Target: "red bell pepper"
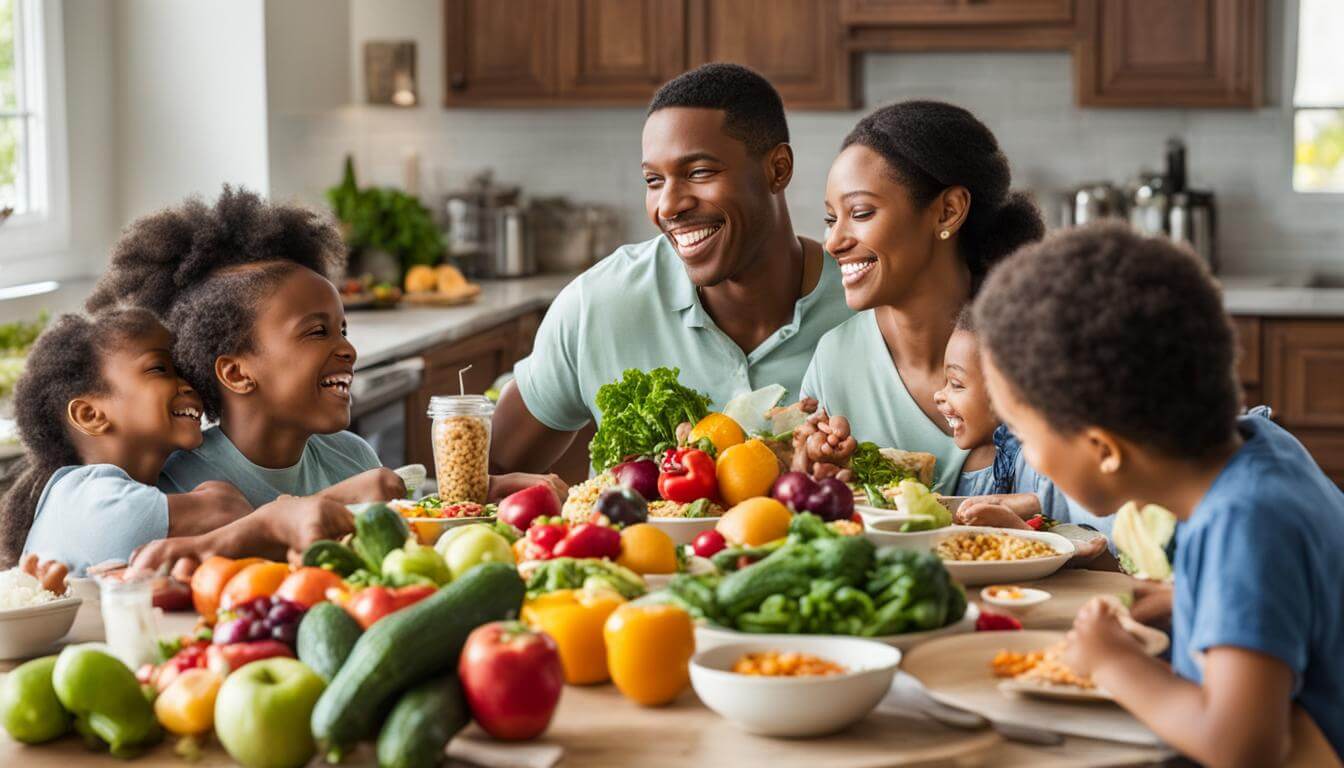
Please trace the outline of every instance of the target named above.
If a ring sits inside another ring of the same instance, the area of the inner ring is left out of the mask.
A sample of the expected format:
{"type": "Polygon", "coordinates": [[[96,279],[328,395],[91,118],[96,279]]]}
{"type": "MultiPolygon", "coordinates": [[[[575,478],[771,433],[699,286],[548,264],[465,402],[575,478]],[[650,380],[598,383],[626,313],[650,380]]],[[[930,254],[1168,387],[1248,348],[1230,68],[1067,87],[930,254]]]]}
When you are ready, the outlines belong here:
{"type": "Polygon", "coordinates": [[[477,628],[468,636],[459,661],[458,676],[474,719],[489,734],[496,739],[519,740],[534,738],[546,730],[556,709],[565,681],[557,645],[549,635],[531,630],[519,622],[493,622],[477,628]]]}
{"type": "Polygon", "coordinates": [[[1005,631],[1022,630],[1023,626],[1019,620],[1012,616],[982,611],[976,622],[975,628],[976,632],[987,631],[1005,631]]]}
{"type": "Polygon", "coordinates": [[[665,451],[661,465],[661,473],[658,479],[658,491],[663,499],[683,504],[690,503],[702,499],[712,499],[718,496],[715,460],[700,449],[682,447],[665,451]]]}
{"type": "Polygon", "coordinates": [[[619,557],[621,552],[621,534],[613,528],[592,523],[582,523],[571,528],[567,536],[553,548],[554,557],[591,558],[604,558],[615,559],[619,557]]]}
{"type": "Polygon", "coordinates": [[[294,652],[289,645],[277,640],[259,640],[239,642],[225,645],[211,645],[205,650],[206,667],[224,677],[233,671],[253,661],[276,657],[294,657],[294,652]]]}
{"type": "Polygon", "coordinates": [[[210,645],[209,641],[197,640],[186,644],[172,657],[158,666],[146,665],[138,672],[137,676],[141,683],[151,684],[157,691],[162,691],[178,676],[184,671],[194,668],[205,668],[207,664],[207,649],[210,645]]]}
{"type": "Polygon", "coordinates": [[[376,586],[370,586],[349,597],[343,606],[362,628],[367,630],[373,624],[385,616],[415,603],[435,593],[438,588],[432,585],[413,585],[399,588],[391,588],[376,586]]]}

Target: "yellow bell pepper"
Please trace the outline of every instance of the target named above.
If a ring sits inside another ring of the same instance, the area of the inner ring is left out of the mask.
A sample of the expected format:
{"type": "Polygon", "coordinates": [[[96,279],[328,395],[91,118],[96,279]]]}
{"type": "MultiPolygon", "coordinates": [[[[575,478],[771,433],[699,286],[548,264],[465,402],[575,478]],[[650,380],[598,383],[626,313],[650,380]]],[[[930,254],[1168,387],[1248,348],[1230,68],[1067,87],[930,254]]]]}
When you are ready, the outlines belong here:
{"type": "Polygon", "coordinates": [[[575,685],[602,683],[609,679],[606,651],[603,638],[603,627],[608,617],[626,601],[617,593],[607,590],[559,590],[524,601],[521,616],[524,623],[551,636],[557,644],[566,682],[575,685]]]}
{"type": "Polygon", "coordinates": [[[692,619],[684,609],[671,605],[624,605],[613,612],[606,622],[604,629],[608,667],[612,680],[623,695],[643,706],[659,706],[673,701],[689,684],[689,662],[696,649],[692,619]]]}
{"type": "Polygon", "coordinates": [[[221,674],[209,669],[196,668],[183,671],[155,698],[154,713],[159,722],[167,731],[180,736],[193,736],[208,732],[212,729],[216,698],[223,681],[221,674]]]}

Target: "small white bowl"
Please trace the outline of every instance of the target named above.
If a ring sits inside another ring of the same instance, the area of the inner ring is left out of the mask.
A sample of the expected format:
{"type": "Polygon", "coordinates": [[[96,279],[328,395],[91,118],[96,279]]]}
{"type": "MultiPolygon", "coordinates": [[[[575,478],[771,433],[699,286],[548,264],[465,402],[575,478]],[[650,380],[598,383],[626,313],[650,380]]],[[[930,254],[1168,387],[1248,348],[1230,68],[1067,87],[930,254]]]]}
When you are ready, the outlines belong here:
{"type": "Polygon", "coordinates": [[[650,515],[647,519],[648,523],[653,525],[668,535],[676,545],[680,546],[692,543],[699,534],[705,531],[714,529],[722,516],[693,518],[679,517],[663,517],[650,515]]]}
{"type": "Polygon", "coordinates": [[[909,532],[900,532],[901,526],[917,517],[894,511],[884,511],[888,514],[865,514],[865,508],[859,508],[865,523],[865,537],[878,547],[894,547],[899,549],[915,551],[931,551],[935,546],[941,532],[949,527],[909,532]]]}
{"type": "Polygon", "coordinates": [[[411,530],[416,536],[419,543],[425,546],[433,546],[442,535],[449,529],[475,523],[493,524],[498,516],[493,516],[440,518],[430,517],[419,517],[405,518],[411,530]]]}
{"type": "Polygon", "coordinates": [[[35,657],[46,651],[70,631],[82,601],[80,597],[69,596],[36,606],[0,611],[0,659],[19,659],[35,657]]]}
{"type": "Polygon", "coordinates": [[[1034,608],[1048,601],[1052,596],[1050,592],[1039,589],[1014,585],[992,585],[984,588],[980,591],[980,598],[985,603],[1004,610],[1016,616],[1024,615],[1034,608]],[[996,596],[991,593],[995,586],[1011,586],[1023,594],[1021,599],[1012,599],[996,596]]]}
{"type": "Polygon", "coordinates": [[[964,586],[977,586],[997,584],[1007,584],[1044,578],[1056,572],[1075,554],[1075,548],[1072,542],[1062,536],[1042,531],[955,525],[933,531],[936,535],[933,544],[934,549],[943,538],[969,533],[989,533],[1041,541],[1054,549],[1055,555],[1014,561],[966,561],[942,560],[951,577],[964,586]]]}
{"type": "Polygon", "coordinates": [[[888,692],[902,656],[900,651],[882,643],[856,638],[791,636],[725,644],[697,653],[690,662],[690,679],[695,692],[707,707],[750,733],[768,736],[787,737],[812,737],[837,732],[865,718],[888,692]],[[730,671],[734,663],[745,653],[769,651],[802,652],[838,663],[850,670],[844,674],[800,677],[764,677],[740,675],[730,671]]]}

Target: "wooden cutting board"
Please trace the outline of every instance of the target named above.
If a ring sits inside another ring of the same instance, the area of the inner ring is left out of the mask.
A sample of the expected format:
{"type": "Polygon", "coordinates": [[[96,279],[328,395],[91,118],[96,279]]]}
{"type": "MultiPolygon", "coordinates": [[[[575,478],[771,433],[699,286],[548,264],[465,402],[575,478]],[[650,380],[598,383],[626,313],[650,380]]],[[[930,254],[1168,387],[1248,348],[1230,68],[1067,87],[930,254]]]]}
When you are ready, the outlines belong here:
{"type": "Polygon", "coordinates": [[[1045,648],[1061,640],[1065,633],[1049,631],[1014,631],[1010,632],[983,632],[934,640],[910,650],[902,661],[902,669],[919,680],[933,698],[945,704],[974,712],[993,721],[1047,729],[1068,735],[1110,740],[1145,746],[1161,746],[1163,742],[1145,726],[1116,704],[1107,702],[1076,703],[1046,700],[1006,694],[998,689],[999,680],[993,674],[989,663],[999,650],[1026,652],[1045,648]]]}

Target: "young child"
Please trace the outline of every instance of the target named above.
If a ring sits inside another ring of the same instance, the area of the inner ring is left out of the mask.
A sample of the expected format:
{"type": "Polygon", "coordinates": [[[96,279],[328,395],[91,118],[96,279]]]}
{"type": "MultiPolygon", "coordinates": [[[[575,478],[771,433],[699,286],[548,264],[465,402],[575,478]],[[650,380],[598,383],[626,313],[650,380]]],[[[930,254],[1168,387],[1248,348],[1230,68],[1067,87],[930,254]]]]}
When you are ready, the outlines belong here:
{"type": "Polygon", "coordinates": [[[1105,549],[1110,525],[1107,519],[1093,516],[1074,505],[1046,478],[1040,474],[1024,459],[1018,439],[1000,421],[993,408],[985,384],[981,361],[981,347],[969,306],[959,314],[944,354],[945,386],[935,394],[935,403],[951,428],[953,439],[958,448],[969,451],[956,487],[955,495],[969,497],[956,512],[956,520],[961,524],[1024,529],[1032,527],[1026,522],[1039,515],[1057,522],[1087,525],[1104,535],[1071,537],[1080,548],[1079,560],[1091,561],[1105,549]]]}
{"type": "MultiPolygon", "coordinates": [[[[130,227],[115,248],[110,268],[88,301],[90,310],[123,302],[145,307],[165,317],[176,335],[174,354],[184,377],[199,394],[205,416],[220,425],[205,431],[200,447],[172,455],[158,478],[159,488],[172,493],[212,480],[224,480],[237,487],[254,507],[284,496],[322,495],[346,503],[404,496],[404,483],[390,470],[382,467],[371,446],[349,431],[352,377],[357,352],[347,339],[343,305],[330,277],[343,267],[344,246],[336,228],[319,213],[299,206],[268,203],[255,194],[226,187],[213,207],[197,200],[141,218],[130,227]]],[[[523,475],[492,478],[491,495],[497,497],[549,478],[523,475]]]]}
{"type": "Polygon", "coordinates": [[[1063,491],[1098,515],[1111,514],[1127,501],[1159,504],[1178,516],[1171,667],[1145,655],[1106,602],[1093,601],[1076,618],[1065,660],[1077,673],[1088,675],[1167,743],[1197,762],[1213,765],[1271,765],[1311,740],[1291,736],[1312,733],[1311,720],[1337,755],[1344,754],[1344,613],[1337,587],[1344,582],[1344,493],[1326,477],[1296,438],[1260,414],[1240,417],[1233,331],[1214,281],[1193,255],[1162,238],[1144,238],[1118,224],[1063,232],[1015,254],[991,274],[974,307],[984,349],[985,378],[997,411],[1022,441],[1022,452],[1063,491]]]}
{"type": "Polygon", "coordinates": [[[206,483],[184,493],[166,494],[154,485],[166,460],[174,451],[194,449],[201,444],[201,399],[175,371],[170,354],[172,337],[150,312],[140,309],[119,309],[88,317],[67,314],[58,318],[34,344],[15,392],[16,417],[26,454],[17,478],[0,503],[0,562],[12,566],[26,552],[66,562],[76,575],[105,560],[127,560],[134,548],[159,537],[199,533],[229,523],[253,510],[240,493],[223,483],[206,483]]]}

